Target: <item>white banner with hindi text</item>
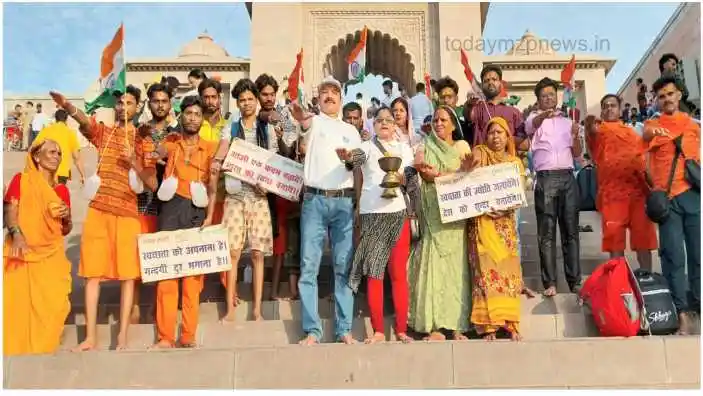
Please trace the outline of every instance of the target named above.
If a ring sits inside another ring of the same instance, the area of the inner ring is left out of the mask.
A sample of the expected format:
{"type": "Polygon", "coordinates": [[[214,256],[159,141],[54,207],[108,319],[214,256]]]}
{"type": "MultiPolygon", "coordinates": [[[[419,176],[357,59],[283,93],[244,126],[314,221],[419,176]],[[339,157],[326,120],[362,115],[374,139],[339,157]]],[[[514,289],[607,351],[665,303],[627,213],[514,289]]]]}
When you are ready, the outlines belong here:
{"type": "Polygon", "coordinates": [[[469,172],[461,172],[436,178],[435,182],[441,219],[443,223],[447,223],[479,216],[491,210],[504,210],[527,206],[527,201],[518,165],[509,163],[477,168],[469,172]]]}
{"type": "Polygon", "coordinates": [[[298,202],[304,180],[303,165],[285,157],[246,142],[241,139],[233,139],[227,156],[224,161],[222,167],[226,174],[253,185],[259,185],[267,191],[291,201],[298,202]]]}
{"type": "Polygon", "coordinates": [[[196,228],[174,231],[165,231],[139,235],[138,242],[142,278],[142,282],[146,283],[189,276],[227,271],[232,268],[228,241],[228,230],[223,226],[212,226],[202,229],[196,228]]]}

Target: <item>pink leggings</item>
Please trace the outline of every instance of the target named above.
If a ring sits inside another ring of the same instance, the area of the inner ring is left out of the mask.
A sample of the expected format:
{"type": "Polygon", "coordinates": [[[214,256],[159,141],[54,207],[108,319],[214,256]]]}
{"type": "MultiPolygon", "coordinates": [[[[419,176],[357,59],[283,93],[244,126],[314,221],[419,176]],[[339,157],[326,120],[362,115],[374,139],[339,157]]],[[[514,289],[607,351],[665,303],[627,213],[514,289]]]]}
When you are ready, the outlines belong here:
{"type": "MultiPolygon", "coordinates": [[[[395,333],[405,333],[407,329],[409,294],[407,276],[407,263],[410,252],[411,235],[409,222],[407,220],[403,225],[399,239],[391,252],[389,259],[388,268],[390,275],[395,315],[395,333]]],[[[374,332],[380,333],[384,333],[384,293],[383,280],[368,278],[368,289],[367,293],[368,297],[368,303],[370,310],[371,322],[374,332]]]]}

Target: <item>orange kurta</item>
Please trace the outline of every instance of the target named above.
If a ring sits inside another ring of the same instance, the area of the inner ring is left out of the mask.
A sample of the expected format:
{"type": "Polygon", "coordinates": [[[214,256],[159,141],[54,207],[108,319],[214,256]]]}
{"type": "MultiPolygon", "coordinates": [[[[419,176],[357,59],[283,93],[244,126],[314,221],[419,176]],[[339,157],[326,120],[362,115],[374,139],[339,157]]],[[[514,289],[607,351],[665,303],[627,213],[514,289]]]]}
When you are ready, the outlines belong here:
{"type": "Polygon", "coordinates": [[[122,154],[125,147],[135,152],[137,158],[145,169],[155,169],[155,148],[151,137],[138,136],[134,126],[128,125],[127,129],[118,127],[108,127],[93,120],[90,129],[89,141],[94,144],[101,156],[98,174],[101,179],[101,185],[95,197],[90,203],[85,222],[81,243],[79,272],[80,277],[125,280],[140,278],[140,268],[137,243],[137,236],[141,233],[142,227],[138,218],[137,207],[137,197],[130,187],[128,175],[131,166],[122,154]]]}
{"type": "Polygon", "coordinates": [[[596,203],[601,215],[603,235],[602,250],[608,252],[619,252],[625,250],[627,229],[630,228],[630,245],[633,250],[651,250],[657,248],[656,229],[646,215],[645,204],[648,189],[645,179],[645,162],[642,138],[630,127],[619,121],[601,123],[595,133],[589,140],[589,150],[597,167],[598,194],[596,203]]]}
{"type": "Polygon", "coordinates": [[[66,318],[70,310],[69,295],[71,291],[71,263],[67,260],[64,249],[61,220],[52,215],[52,210],[63,201],[39,173],[28,155],[26,167],[20,181],[20,190],[18,224],[25,238],[28,248],[22,257],[10,257],[11,237],[7,237],[4,244],[3,315],[3,350],[5,355],[52,353],[58,349],[66,318]]]}
{"type": "MultiPolygon", "coordinates": [[[[675,151],[674,138],[682,135],[682,142],[683,156],[688,159],[692,159],[700,162],[700,126],[686,114],[682,112],[677,112],[671,115],[662,114],[658,119],[649,120],[645,122],[645,129],[661,127],[668,130],[670,136],[657,136],[649,142],[648,147],[650,154],[650,169],[655,189],[665,191],[667,186],[675,151]]],[[[684,176],[684,159],[680,156],[677,165],[669,197],[676,197],[691,188],[684,176]]]]}
{"type": "MultiPolygon", "coordinates": [[[[183,138],[165,144],[168,152],[168,161],[164,177],[177,176],[178,184],[176,194],[184,198],[191,198],[189,186],[192,181],[199,181],[207,185],[210,174],[210,164],[217,148],[217,142],[209,142],[200,138],[197,145],[190,149],[190,157],[186,156],[187,147],[183,138]]],[[[157,291],[156,324],[159,341],[166,341],[175,345],[179,292],[179,279],[170,279],[157,282],[157,291]]],[[[190,276],[182,278],[182,318],[180,344],[194,344],[199,318],[200,291],[202,291],[204,275],[190,276]]]]}

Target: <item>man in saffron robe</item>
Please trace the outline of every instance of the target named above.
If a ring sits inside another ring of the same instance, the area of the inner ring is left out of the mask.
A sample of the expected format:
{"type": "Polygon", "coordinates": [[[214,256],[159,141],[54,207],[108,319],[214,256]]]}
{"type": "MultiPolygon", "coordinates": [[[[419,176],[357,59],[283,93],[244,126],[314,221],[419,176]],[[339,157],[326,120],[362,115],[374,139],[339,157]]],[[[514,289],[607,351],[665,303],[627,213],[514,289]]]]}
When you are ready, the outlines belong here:
{"type": "Polygon", "coordinates": [[[626,229],[630,230],[630,248],[636,252],[640,267],[651,271],[652,267],[651,251],[657,249],[656,233],[654,225],[646,215],[645,204],[648,191],[645,176],[645,160],[642,149],[642,140],[635,130],[620,120],[621,98],[609,93],[601,99],[601,120],[590,114],[585,121],[586,137],[589,151],[598,171],[598,191],[596,206],[601,214],[602,224],[602,251],[610,253],[611,258],[624,256],[626,244],[626,229]]]}
{"type": "Polygon", "coordinates": [[[117,280],[121,282],[120,328],[116,346],[118,350],[127,348],[127,334],[133,302],[135,282],[141,274],[136,237],[142,232],[137,209],[137,192],[141,193],[145,188],[154,191],[157,185],[156,174],[153,161],[155,148],[150,136],[140,136],[132,122],[141,96],[141,91],[130,84],[123,93],[116,93],[115,124],[111,127],[88,117],[61,94],[56,92],[49,92],[57,106],[67,111],[79,124],[81,133],[97,148],[99,154],[96,174],[86,180],[86,188],[94,190],[85,220],[81,243],[79,276],[86,278],[85,289],[87,328],[85,340],[76,347],[74,351],[94,350],[97,346],[97,312],[101,283],[105,280],[117,280]]]}

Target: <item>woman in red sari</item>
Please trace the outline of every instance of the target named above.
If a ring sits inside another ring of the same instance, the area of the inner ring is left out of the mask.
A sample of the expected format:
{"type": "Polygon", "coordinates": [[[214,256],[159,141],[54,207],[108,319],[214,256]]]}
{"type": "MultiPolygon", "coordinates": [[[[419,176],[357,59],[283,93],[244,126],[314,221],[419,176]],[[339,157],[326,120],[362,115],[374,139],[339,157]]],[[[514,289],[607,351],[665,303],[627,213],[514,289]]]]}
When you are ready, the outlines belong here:
{"type": "Polygon", "coordinates": [[[54,140],[34,141],[27,156],[25,171],[14,176],[8,187],[4,198],[5,224],[8,230],[4,245],[3,314],[3,350],[5,355],[53,353],[58,349],[66,318],[70,310],[69,295],[71,291],[71,264],[66,257],[63,238],[72,229],[69,192],[66,186],[58,183],[56,171],[61,160],[61,150],[54,140]]]}

